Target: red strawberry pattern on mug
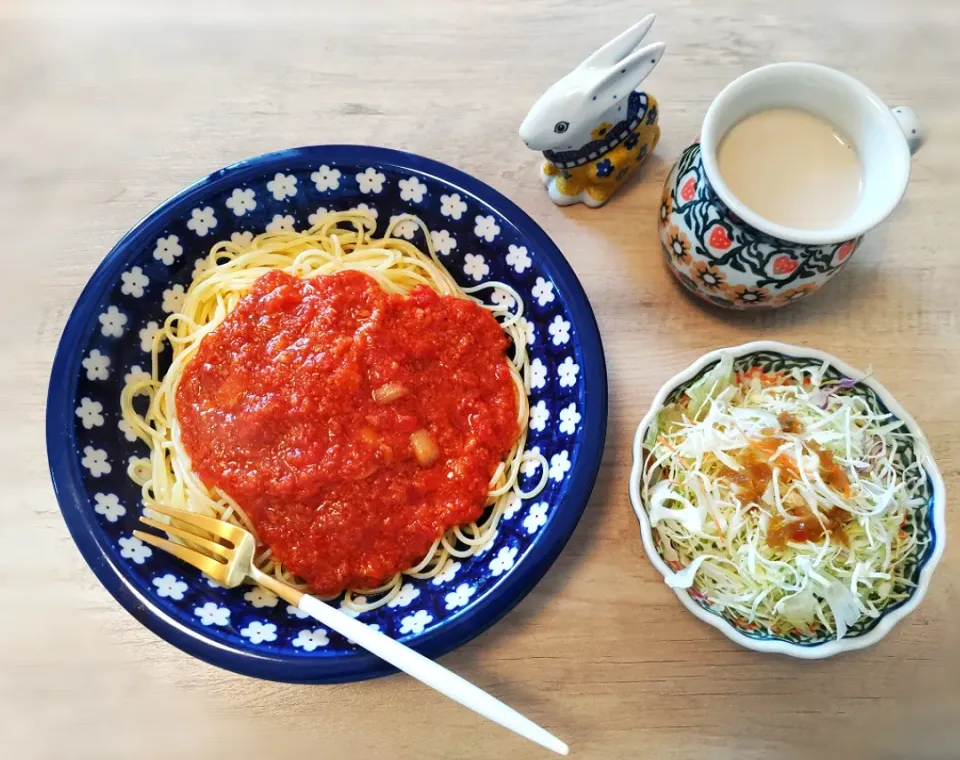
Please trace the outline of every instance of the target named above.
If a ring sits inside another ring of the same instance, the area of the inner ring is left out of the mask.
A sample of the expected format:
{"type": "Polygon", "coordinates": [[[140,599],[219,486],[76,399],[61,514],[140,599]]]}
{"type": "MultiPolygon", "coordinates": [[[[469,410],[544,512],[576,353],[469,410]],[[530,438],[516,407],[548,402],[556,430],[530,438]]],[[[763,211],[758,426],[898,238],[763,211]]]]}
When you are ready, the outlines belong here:
{"type": "Polygon", "coordinates": [[[786,254],[780,254],[773,259],[771,271],[773,276],[785,276],[790,274],[796,270],[799,265],[799,261],[795,258],[786,254]]]}
{"type": "Polygon", "coordinates": [[[857,241],[851,240],[841,245],[837,251],[838,261],[843,262],[856,248],[857,241]]]}
{"type": "Polygon", "coordinates": [[[707,242],[710,247],[717,250],[724,251],[730,248],[732,241],[725,228],[719,225],[715,225],[710,232],[707,242]]]}
{"type": "Polygon", "coordinates": [[[681,187],[680,194],[681,199],[685,202],[689,202],[693,200],[696,194],[696,181],[694,177],[690,177],[681,187]]]}

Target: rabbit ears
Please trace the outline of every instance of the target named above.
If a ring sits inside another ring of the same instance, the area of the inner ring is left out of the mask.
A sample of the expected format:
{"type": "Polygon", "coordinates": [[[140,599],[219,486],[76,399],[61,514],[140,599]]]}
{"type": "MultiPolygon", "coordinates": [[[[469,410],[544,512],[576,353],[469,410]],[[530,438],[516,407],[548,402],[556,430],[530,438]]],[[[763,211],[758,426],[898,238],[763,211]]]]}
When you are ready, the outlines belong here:
{"type": "Polygon", "coordinates": [[[598,95],[614,96],[618,99],[624,98],[648,76],[659,62],[665,50],[665,43],[652,43],[640,48],[640,44],[654,23],[655,15],[650,14],[592,54],[577,69],[582,72],[589,71],[594,82],[590,89],[591,94],[598,95]]]}

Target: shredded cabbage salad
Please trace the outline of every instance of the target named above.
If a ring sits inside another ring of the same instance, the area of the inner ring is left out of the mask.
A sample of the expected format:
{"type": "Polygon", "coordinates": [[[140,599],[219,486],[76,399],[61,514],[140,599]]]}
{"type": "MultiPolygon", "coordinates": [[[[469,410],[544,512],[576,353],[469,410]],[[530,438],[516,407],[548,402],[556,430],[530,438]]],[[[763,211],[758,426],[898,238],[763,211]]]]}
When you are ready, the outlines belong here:
{"type": "Polygon", "coordinates": [[[810,634],[824,628],[839,639],[862,617],[877,618],[886,606],[909,595],[912,584],[904,574],[904,562],[919,546],[908,512],[926,505],[926,476],[917,460],[904,467],[899,454],[910,435],[893,415],[877,413],[862,397],[849,392],[853,382],[825,380],[828,364],[778,373],[734,372],[732,355],[727,354],[676,403],[663,407],[646,435],[642,496],[661,555],[675,571],[666,581],[672,588],[687,588],[719,611],[728,613],[746,628],[765,629],[773,635],[810,634]]]}

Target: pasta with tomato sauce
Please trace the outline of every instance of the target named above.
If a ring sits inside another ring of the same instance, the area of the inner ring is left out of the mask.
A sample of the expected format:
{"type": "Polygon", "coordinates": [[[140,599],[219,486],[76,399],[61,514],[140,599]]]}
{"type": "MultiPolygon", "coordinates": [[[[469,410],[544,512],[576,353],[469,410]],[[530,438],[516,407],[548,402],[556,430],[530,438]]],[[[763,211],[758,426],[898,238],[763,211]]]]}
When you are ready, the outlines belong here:
{"type": "Polygon", "coordinates": [[[150,458],[132,463],[129,474],[142,488],[144,505],[161,504],[233,521],[252,531],[258,540],[257,567],[327,598],[345,592],[344,605],[359,612],[385,604],[400,591],[403,576],[433,578],[456,558],[471,556],[489,545],[507,503],[540,492],[548,472],[541,456],[525,452],[530,383],[522,299],[503,282],[462,290],[435,255],[428,230],[414,217],[398,217],[379,239],[371,215],[353,211],[328,214],[307,231],[263,233],[249,243],[217,242],[187,290],[180,311],[169,316],[153,340],[151,378],[132,380],[121,393],[122,416],[150,450],[150,458]],[[428,253],[390,233],[403,221],[418,223],[427,242],[428,253]],[[518,483],[520,466],[535,459],[540,480],[528,493],[518,483]],[[486,305],[474,293],[495,286],[508,296],[486,305]],[[160,367],[165,345],[173,356],[165,373],[160,367]]]}

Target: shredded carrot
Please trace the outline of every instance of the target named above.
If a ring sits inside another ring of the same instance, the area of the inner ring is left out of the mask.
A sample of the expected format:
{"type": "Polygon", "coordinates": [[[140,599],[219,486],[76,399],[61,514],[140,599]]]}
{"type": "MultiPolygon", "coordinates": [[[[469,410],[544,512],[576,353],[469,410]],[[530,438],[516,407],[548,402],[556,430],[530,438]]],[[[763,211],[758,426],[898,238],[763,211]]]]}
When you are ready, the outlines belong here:
{"type": "Polygon", "coordinates": [[[676,449],[671,445],[667,442],[663,436],[658,436],[657,441],[662,445],[672,454],[676,454],[676,449]]]}
{"type": "Polygon", "coordinates": [[[718,515],[716,514],[712,505],[708,505],[711,516],[716,526],[720,539],[725,542],[726,540],[722,529],[720,524],[718,515]]]}

